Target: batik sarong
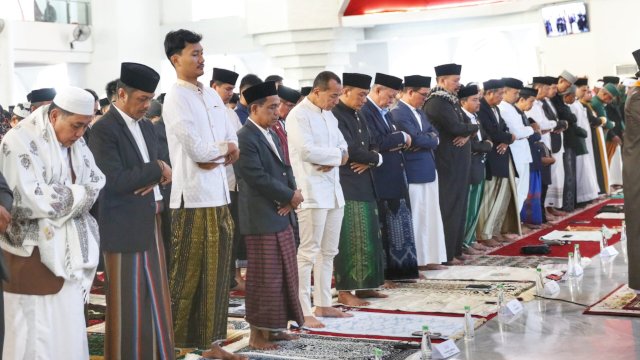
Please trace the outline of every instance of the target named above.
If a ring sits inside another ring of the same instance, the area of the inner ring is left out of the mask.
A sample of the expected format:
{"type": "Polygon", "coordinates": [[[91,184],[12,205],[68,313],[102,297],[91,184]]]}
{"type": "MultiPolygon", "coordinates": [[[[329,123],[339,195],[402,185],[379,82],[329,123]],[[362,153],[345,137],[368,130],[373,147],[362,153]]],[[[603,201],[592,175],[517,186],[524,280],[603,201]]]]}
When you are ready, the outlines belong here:
{"type": "Polygon", "coordinates": [[[385,253],[385,279],[389,280],[414,279],[418,277],[417,260],[413,230],[411,212],[406,200],[404,199],[395,199],[391,200],[382,200],[378,202],[379,215],[381,222],[381,231],[385,253]]]}
{"type": "Polygon", "coordinates": [[[542,215],[541,195],[542,187],[542,180],[540,171],[531,171],[530,176],[529,191],[521,212],[521,219],[523,223],[534,225],[541,225],[543,220],[542,215]]]}

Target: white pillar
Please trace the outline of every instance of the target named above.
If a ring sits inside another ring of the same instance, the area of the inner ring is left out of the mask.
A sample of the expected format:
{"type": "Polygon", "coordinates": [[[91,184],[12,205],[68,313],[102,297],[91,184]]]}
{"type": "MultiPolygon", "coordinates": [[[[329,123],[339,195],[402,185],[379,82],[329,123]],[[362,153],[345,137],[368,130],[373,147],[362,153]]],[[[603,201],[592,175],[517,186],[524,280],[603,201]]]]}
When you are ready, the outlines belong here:
{"type": "Polygon", "coordinates": [[[0,34],[0,80],[0,104],[2,104],[5,109],[10,105],[15,104],[14,96],[12,95],[14,83],[14,56],[13,47],[14,43],[12,31],[12,22],[4,19],[4,28],[0,34]]]}

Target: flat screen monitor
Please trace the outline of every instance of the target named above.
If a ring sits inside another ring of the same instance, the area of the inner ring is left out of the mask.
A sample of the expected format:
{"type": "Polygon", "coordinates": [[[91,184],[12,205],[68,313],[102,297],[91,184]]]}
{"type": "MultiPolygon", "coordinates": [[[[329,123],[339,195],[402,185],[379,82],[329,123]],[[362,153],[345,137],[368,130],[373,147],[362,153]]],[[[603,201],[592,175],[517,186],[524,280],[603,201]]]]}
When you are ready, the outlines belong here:
{"type": "Polygon", "coordinates": [[[575,34],[590,32],[590,23],[585,2],[568,2],[547,6],[542,8],[542,14],[547,37],[554,37],[575,34]]]}

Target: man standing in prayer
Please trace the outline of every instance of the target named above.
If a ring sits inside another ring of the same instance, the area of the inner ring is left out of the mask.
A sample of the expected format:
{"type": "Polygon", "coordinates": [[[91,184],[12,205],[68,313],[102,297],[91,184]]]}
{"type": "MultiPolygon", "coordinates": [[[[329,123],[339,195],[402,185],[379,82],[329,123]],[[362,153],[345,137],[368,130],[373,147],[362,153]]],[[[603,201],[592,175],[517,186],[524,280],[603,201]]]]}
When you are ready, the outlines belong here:
{"type": "Polygon", "coordinates": [[[528,194],[529,186],[529,169],[532,159],[529,144],[527,138],[534,134],[536,125],[525,125],[522,118],[515,105],[520,97],[520,91],[523,87],[522,81],[512,78],[503,78],[505,86],[504,91],[503,100],[498,106],[501,115],[511,134],[515,136],[515,141],[509,146],[515,168],[518,175],[516,179],[516,211],[520,212],[528,194]]]}
{"type": "Polygon", "coordinates": [[[240,94],[240,98],[234,111],[236,112],[241,123],[244,125],[249,115],[248,105],[242,94],[245,89],[263,82],[257,75],[251,74],[246,74],[241,80],[239,88],[240,94]]]}
{"type": "Polygon", "coordinates": [[[30,104],[29,112],[33,112],[40,107],[51,103],[56,95],[56,90],[53,88],[42,88],[31,91],[27,96],[27,99],[30,104]]]}
{"type": "Polygon", "coordinates": [[[273,126],[272,130],[275,132],[279,139],[284,153],[284,159],[287,164],[290,164],[288,145],[286,126],[286,119],[290,112],[301,99],[302,95],[297,90],[281,85],[277,87],[280,104],[278,108],[278,121],[273,126]]]}
{"type": "MultiPolygon", "coordinates": [[[[4,177],[0,172],[0,239],[5,233],[11,221],[11,214],[13,199],[13,195],[11,190],[8,185],[4,177]]],[[[4,296],[0,296],[0,359],[2,353],[4,341],[5,328],[4,315],[4,296]]],[[[5,261],[1,251],[0,254],[0,292],[2,292],[3,286],[3,281],[9,280],[9,274],[6,268],[6,259],[5,261]]]]}
{"type": "Polygon", "coordinates": [[[396,106],[391,112],[392,118],[397,128],[411,136],[412,142],[411,146],[405,153],[405,169],[407,177],[417,257],[418,268],[422,270],[435,270],[447,268],[440,264],[447,261],[447,252],[439,200],[438,174],[436,170],[434,152],[439,142],[438,132],[432,125],[423,111],[422,107],[429,94],[431,78],[418,75],[404,77],[404,87],[401,97],[396,106]]]}
{"type": "Polygon", "coordinates": [[[305,323],[298,294],[298,277],[296,259],[296,247],[291,223],[294,221],[293,212],[304,200],[300,189],[297,189],[291,166],[284,161],[284,153],[276,136],[270,128],[278,121],[279,98],[274,81],[269,81],[248,88],[243,92],[250,114],[244,126],[238,133],[239,148],[242,155],[234,166],[238,175],[239,195],[239,228],[246,241],[248,262],[246,296],[246,320],[251,325],[249,345],[257,349],[274,349],[278,346],[270,341],[279,340],[293,340],[298,338],[285,333],[289,321],[295,321],[300,327],[305,323]]]}
{"type": "Polygon", "coordinates": [[[332,72],[325,71],[318,74],[315,79],[312,92],[290,112],[287,121],[290,158],[296,180],[305,197],[305,201],[297,212],[300,230],[300,243],[297,256],[299,280],[299,294],[306,326],[314,328],[325,326],[314,315],[320,317],[347,317],[346,313],[332,307],[331,282],[333,270],[333,259],[337,253],[344,210],[344,198],[340,183],[338,167],[346,164],[348,157],[347,144],[338,127],[338,122],[331,110],[338,102],[342,89],[340,78],[332,72]],[[316,310],[312,312],[310,293],[312,268],[314,277],[314,292],[313,297],[316,310]]]}
{"type": "Polygon", "coordinates": [[[339,128],[348,146],[349,156],[348,163],[340,167],[340,180],[345,199],[345,210],[340,235],[339,252],[335,259],[335,268],[336,288],[338,292],[338,302],[350,306],[365,306],[370,304],[362,298],[384,296],[374,290],[384,283],[383,254],[372,169],[383,164],[383,156],[371,148],[371,140],[365,120],[359,111],[366,102],[366,98],[370,88],[371,76],[355,73],[343,73],[343,91],[338,105],[331,110],[338,121],[339,128]]]}
{"type": "Polygon", "coordinates": [[[494,145],[493,149],[488,156],[487,179],[485,183],[484,194],[479,214],[479,223],[477,233],[479,240],[495,239],[499,241],[508,242],[512,240],[521,233],[520,216],[517,206],[517,192],[515,182],[515,173],[509,145],[515,141],[516,136],[510,132],[504,120],[498,107],[503,98],[505,84],[503,80],[489,80],[484,83],[484,96],[481,102],[478,118],[494,145]]]}
{"type": "Polygon", "coordinates": [[[447,264],[455,265],[463,262],[462,246],[464,238],[468,197],[471,162],[471,145],[468,139],[479,130],[479,126],[467,122],[457,96],[460,84],[461,65],[453,64],[443,64],[435,67],[437,86],[433,88],[424,106],[424,110],[427,116],[439,133],[439,144],[435,153],[436,167],[439,179],[439,202],[443,222],[447,253],[447,264]]]}
{"type": "MultiPolygon", "coordinates": [[[[165,95],[163,117],[166,124],[171,161],[173,168],[173,181],[170,205],[172,209],[172,248],[173,254],[169,277],[176,346],[208,348],[211,341],[226,339],[231,255],[234,225],[228,207],[230,199],[225,166],[234,163],[239,155],[235,130],[228,118],[227,110],[220,96],[212,89],[198,82],[197,78],[204,73],[204,61],[200,35],[182,29],[167,33],[164,43],[165,52],[177,74],[177,81],[165,95]]],[[[234,357],[214,343],[211,354],[228,359],[234,357]]]]}
{"type": "Polygon", "coordinates": [[[12,330],[7,333],[3,354],[5,359],[57,358],[79,360],[89,357],[83,304],[88,300],[99,257],[98,225],[89,212],[105,182],[105,177],[95,163],[92,153],[81,138],[94,114],[94,97],[81,88],[69,87],[60,90],[50,105],[41,106],[4,137],[0,157],[0,172],[6,176],[7,184],[14,194],[12,227],[0,237],[0,242],[11,278],[4,283],[5,327],[12,330]]]}
{"type": "MultiPolygon", "coordinates": [[[[611,142],[608,135],[609,131],[615,127],[615,122],[611,119],[607,110],[607,105],[611,103],[615,97],[619,97],[619,92],[614,84],[606,84],[596,92],[596,96],[593,97],[591,101],[591,105],[597,116],[601,119],[604,137],[598,141],[599,147],[603,147],[602,152],[601,159],[596,159],[596,165],[603,169],[605,188],[606,193],[609,194],[610,190],[610,163],[609,152],[611,149],[611,142]]],[[[599,131],[596,135],[600,137],[599,131]]],[[[610,155],[613,156],[613,150],[610,155]]]]}
{"type": "MultiPolygon", "coordinates": [[[[418,271],[411,212],[408,196],[403,154],[403,150],[411,145],[411,136],[404,132],[398,131],[392,120],[389,107],[393,102],[402,85],[402,79],[381,73],[377,73],[374,80],[374,85],[367,98],[367,102],[361,107],[361,113],[366,123],[370,133],[371,148],[379,152],[383,158],[381,166],[373,168],[373,175],[378,203],[378,209],[381,226],[381,236],[386,258],[385,280],[414,279],[419,276],[418,271]]],[[[393,286],[388,281],[386,285],[393,286]]]]}
{"type": "MultiPolygon", "coordinates": [[[[239,75],[235,72],[226,69],[218,68],[213,68],[213,73],[210,85],[218,94],[225,105],[229,120],[233,128],[236,132],[243,126],[239,118],[235,111],[226,106],[232,97],[236,82],[239,75]]],[[[234,226],[234,231],[231,270],[231,289],[245,291],[245,282],[241,274],[241,268],[246,266],[246,248],[244,240],[240,235],[238,226],[234,226]]],[[[238,192],[236,179],[233,165],[229,164],[226,168],[227,181],[229,188],[231,202],[229,208],[235,225],[239,222],[237,205],[238,201],[238,192]]]]}
{"type": "Polygon", "coordinates": [[[469,123],[477,125],[479,128],[476,134],[470,137],[472,155],[469,182],[469,196],[467,208],[464,239],[463,240],[464,252],[471,255],[475,255],[492,247],[499,247],[501,244],[491,239],[480,242],[476,242],[476,230],[478,223],[480,206],[482,202],[486,172],[486,155],[493,149],[493,144],[490,140],[477,119],[477,113],[480,107],[480,99],[479,88],[475,85],[470,85],[465,87],[461,87],[458,92],[458,96],[460,100],[461,107],[469,123]]]}
{"type": "MultiPolygon", "coordinates": [[[[629,220],[626,224],[628,242],[627,246],[629,257],[628,265],[629,287],[640,294],[640,221],[637,221],[640,210],[640,182],[637,181],[640,176],[640,167],[638,167],[638,159],[640,155],[640,81],[636,81],[636,83],[630,88],[625,106],[625,119],[626,123],[625,138],[625,145],[623,148],[623,177],[625,197],[625,217],[629,220]]],[[[633,52],[636,63],[640,68],[640,49],[633,52]]],[[[636,76],[640,75],[639,71],[636,76]]]]}
{"type": "Polygon", "coordinates": [[[93,126],[90,147],[96,159],[96,163],[108,179],[99,201],[99,220],[102,250],[104,254],[107,283],[106,301],[107,309],[105,340],[105,357],[111,359],[129,359],[157,353],[160,359],[175,359],[169,289],[161,217],[164,205],[160,187],[171,182],[171,167],[159,157],[159,142],[152,123],[144,118],[152,100],[160,77],[158,73],[145,65],[134,63],[122,63],[120,76],[117,87],[117,99],[100,121],[93,126]]]}

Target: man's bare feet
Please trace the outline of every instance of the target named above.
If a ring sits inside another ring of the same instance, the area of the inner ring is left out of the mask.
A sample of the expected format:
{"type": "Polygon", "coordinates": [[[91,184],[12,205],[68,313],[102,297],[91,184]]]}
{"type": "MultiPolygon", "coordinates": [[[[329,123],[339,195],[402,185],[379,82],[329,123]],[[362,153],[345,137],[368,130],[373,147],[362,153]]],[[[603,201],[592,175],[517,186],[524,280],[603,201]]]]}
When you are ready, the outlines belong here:
{"type": "Polygon", "coordinates": [[[278,348],[278,345],[274,343],[269,341],[270,335],[268,330],[264,330],[258,329],[252,326],[250,331],[249,346],[254,349],[259,350],[274,350],[278,348]]]}
{"type": "Polygon", "coordinates": [[[382,284],[382,288],[387,289],[394,289],[398,287],[394,282],[389,280],[385,280],[383,286],[382,284]]]}
{"type": "Polygon", "coordinates": [[[481,251],[485,251],[490,250],[490,248],[484,245],[479,242],[477,242],[473,244],[472,243],[471,247],[476,250],[481,251]]]}
{"type": "Polygon", "coordinates": [[[463,261],[468,260],[471,258],[471,257],[467,255],[462,254],[457,256],[456,257],[456,258],[463,261]]]}
{"type": "Polygon", "coordinates": [[[300,336],[296,335],[283,331],[278,331],[276,332],[269,332],[269,340],[272,341],[286,341],[299,340],[300,336]]]}
{"type": "Polygon", "coordinates": [[[488,240],[477,240],[479,241],[477,242],[486,247],[492,248],[501,247],[502,245],[501,243],[494,239],[490,239],[488,240]]]}
{"type": "Polygon", "coordinates": [[[444,270],[449,268],[445,265],[439,264],[427,264],[426,266],[426,270],[444,270]]]}
{"type": "Polygon", "coordinates": [[[454,257],[452,260],[445,263],[442,265],[452,266],[459,265],[463,265],[464,263],[465,262],[459,259],[454,257]]]}
{"type": "Polygon", "coordinates": [[[211,345],[210,349],[202,352],[201,356],[206,359],[213,359],[234,360],[248,360],[248,358],[244,356],[239,355],[227,352],[221,346],[214,342],[211,345]]]}
{"type": "Polygon", "coordinates": [[[353,317],[353,314],[348,313],[344,312],[339,309],[331,307],[324,307],[316,306],[314,313],[317,317],[327,317],[342,318],[353,317]]]}
{"type": "Polygon", "coordinates": [[[315,317],[313,316],[304,316],[304,327],[311,328],[322,328],[326,326],[315,317]]]}
{"type": "Polygon", "coordinates": [[[482,254],[482,251],[474,249],[473,247],[463,248],[463,253],[469,255],[478,255],[482,254]]]}
{"type": "Polygon", "coordinates": [[[374,290],[359,290],[357,291],[356,292],[356,296],[360,298],[386,298],[389,296],[378,291],[374,290]]]}
{"type": "Polygon", "coordinates": [[[338,302],[344,305],[351,306],[365,306],[370,305],[370,303],[366,301],[359,298],[358,296],[354,295],[349,291],[339,291],[338,296],[338,302]]]}

